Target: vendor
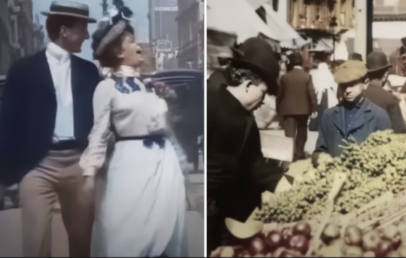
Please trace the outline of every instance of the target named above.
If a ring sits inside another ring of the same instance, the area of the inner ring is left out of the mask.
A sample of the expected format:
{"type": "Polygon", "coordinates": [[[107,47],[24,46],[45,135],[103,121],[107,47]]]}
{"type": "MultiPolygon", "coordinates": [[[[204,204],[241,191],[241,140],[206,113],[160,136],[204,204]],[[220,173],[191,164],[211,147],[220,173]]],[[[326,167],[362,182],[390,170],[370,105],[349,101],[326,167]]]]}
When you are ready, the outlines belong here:
{"type": "Polygon", "coordinates": [[[336,106],[325,111],[320,123],[319,132],[315,151],[313,154],[313,163],[316,167],[321,154],[327,154],[332,157],[336,157],[340,155],[342,151],[341,145],[346,141],[350,141],[360,143],[366,140],[370,134],[376,131],[390,129],[392,128],[390,120],[386,111],[373,103],[363,96],[363,92],[367,84],[367,77],[368,71],[364,63],[360,61],[348,60],[338,67],[334,75],[335,80],[338,84],[341,94],[341,102],[336,106]]]}
{"type": "Polygon", "coordinates": [[[208,253],[218,246],[227,244],[228,238],[225,229],[224,219],[228,217],[245,222],[255,208],[261,205],[261,194],[265,191],[273,191],[283,174],[277,162],[266,161],[262,154],[259,131],[252,112],[262,105],[265,93],[275,96],[277,91],[277,80],[279,73],[279,66],[271,46],[265,40],[258,38],[249,38],[240,46],[234,50],[234,57],[227,60],[222,60],[223,68],[219,69],[212,74],[208,81],[207,88],[207,215],[207,237],[208,253]]]}

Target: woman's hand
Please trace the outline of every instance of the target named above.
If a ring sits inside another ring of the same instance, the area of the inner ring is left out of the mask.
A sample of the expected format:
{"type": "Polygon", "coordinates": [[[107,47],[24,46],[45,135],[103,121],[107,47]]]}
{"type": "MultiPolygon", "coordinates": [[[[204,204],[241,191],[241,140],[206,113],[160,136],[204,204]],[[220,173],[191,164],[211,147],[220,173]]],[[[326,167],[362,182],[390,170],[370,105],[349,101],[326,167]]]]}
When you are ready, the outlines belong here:
{"type": "Polygon", "coordinates": [[[144,83],[147,88],[152,88],[159,97],[165,98],[169,95],[170,91],[169,87],[163,82],[155,81],[153,81],[149,78],[148,78],[144,80],[144,83]]]}
{"type": "Polygon", "coordinates": [[[160,97],[165,98],[169,95],[169,88],[165,83],[161,82],[152,82],[152,86],[155,90],[156,94],[160,97]]]}

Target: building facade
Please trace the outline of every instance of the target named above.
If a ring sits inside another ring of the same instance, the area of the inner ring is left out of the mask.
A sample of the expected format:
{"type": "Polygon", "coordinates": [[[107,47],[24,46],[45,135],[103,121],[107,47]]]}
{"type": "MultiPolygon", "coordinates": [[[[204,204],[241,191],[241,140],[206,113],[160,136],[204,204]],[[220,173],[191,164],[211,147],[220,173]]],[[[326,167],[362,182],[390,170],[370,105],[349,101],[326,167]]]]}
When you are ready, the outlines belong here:
{"type": "Polygon", "coordinates": [[[43,28],[38,23],[34,22],[32,0],[0,0],[0,76],[4,76],[6,75],[11,64],[20,58],[33,53],[43,48],[44,44],[44,37],[43,28]]]}
{"type": "Polygon", "coordinates": [[[203,68],[204,63],[203,59],[204,47],[204,16],[205,6],[203,1],[199,0],[178,0],[179,11],[177,17],[179,36],[179,51],[177,56],[179,67],[189,69],[203,68]]]}
{"type": "Polygon", "coordinates": [[[406,24],[406,1],[396,0],[374,0],[373,9],[373,49],[376,51],[381,51],[386,54],[391,64],[392,64],[391,73],[406,76],[406,31],[404,31],[406,24]]]}
{"type": "Polygon", "coordinates": [[[149,0],[149,11],[148,15],[149,21],[149,40],[153,45],[153,49],[156,62],[156,70],[171,69],[177,69],[176,54],[179,46],[178,41],[178,25],[176,21],[176,18],[178,14],[178,5],[177,0],[149,0]]]}

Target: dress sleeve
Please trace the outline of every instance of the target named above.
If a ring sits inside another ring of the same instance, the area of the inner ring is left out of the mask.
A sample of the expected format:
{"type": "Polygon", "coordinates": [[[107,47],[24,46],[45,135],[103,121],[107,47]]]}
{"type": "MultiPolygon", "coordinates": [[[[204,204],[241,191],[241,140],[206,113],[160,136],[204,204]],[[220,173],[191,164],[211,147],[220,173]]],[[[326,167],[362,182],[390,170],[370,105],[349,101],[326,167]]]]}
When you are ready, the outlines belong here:
{"type": "Polygon", "coordinates": [[[85,176],[94,176],[104,164],[106,157],[106,153],[109,140],[112,134],[110,129],[111,102],[113,91],[112,93],[113,84],[112,80],[108,79],[101,82],[97,87],[94,94],[93,101],[94,123],[93,127],[89,136],[89,144],[82,156],[80,162],[80,166],[83,170],[85,176]]]}

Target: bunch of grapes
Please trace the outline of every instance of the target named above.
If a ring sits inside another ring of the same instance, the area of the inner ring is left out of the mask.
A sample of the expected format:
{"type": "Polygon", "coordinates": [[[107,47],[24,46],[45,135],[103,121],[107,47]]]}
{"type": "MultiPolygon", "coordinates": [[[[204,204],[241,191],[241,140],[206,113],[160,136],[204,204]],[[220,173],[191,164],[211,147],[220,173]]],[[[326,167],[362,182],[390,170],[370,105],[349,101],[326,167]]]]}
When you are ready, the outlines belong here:
{"type": "Polygon", "coordinates": [[[394,134],[392,130],[373,132],[363,144],[348,143],[343,147],[344,149],[341,155],[333,159],[322,160],[320,165],[316,168],[311,169],[306,173],[314,175],[310,179],[300,182],[287,192],[277,193],[272,203],[263,203],[263,208],[258,212],[256,219],[263,221],[267,223],[271,222],[288,223],[311,218],[323,212],[325,208],[326,202],[334,180],[335,173],[347,173],[347,179],[337,198],[335,208],[335,212],[345,214],[359,208],[385,193],[390,191],[396,194],[406,189],[406,135],[400,134],[394,134]]]}

